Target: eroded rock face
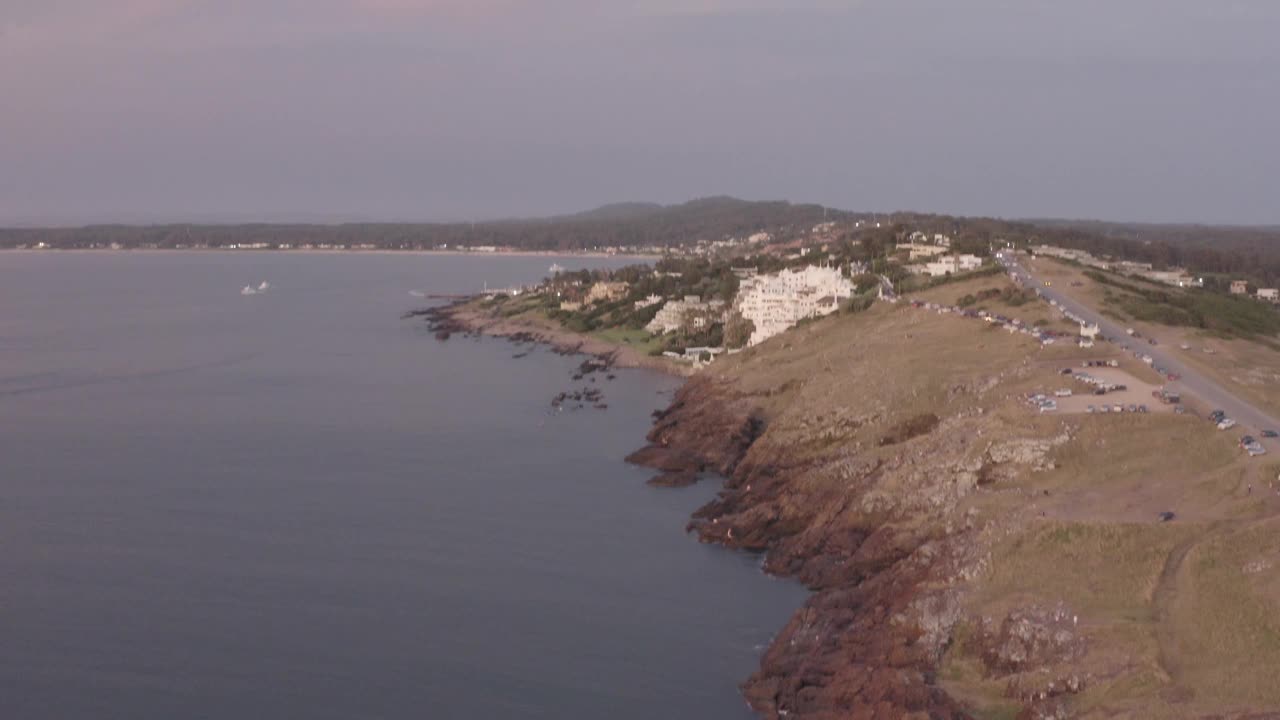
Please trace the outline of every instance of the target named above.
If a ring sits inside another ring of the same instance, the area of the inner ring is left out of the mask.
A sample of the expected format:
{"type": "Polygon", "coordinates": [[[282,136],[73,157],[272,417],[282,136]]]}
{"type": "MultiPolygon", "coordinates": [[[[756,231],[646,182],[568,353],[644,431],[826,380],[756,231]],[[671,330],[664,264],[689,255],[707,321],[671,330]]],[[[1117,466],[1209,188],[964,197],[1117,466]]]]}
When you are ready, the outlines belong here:
{"type": "Polygon", "coordinates": [[[723,388],[716,388],[714,381],[700,375],[691,379],[678,391],[672,405],[660,414],[648,436],[649,445],[631,454],[626,461],[659,470],[664,474],[652,479],[654,484],[680,484],[699,472],[712,472],[729,477],[747,450],[764,429],[763,421],[754,416],[749,404],[729,399],[723,388]]]}
{"type": "Polygon", "coordinates": [[[720,496],[696,512],[690,526],[703,541],[767,553],[766,570],[797,578],[815,592],[770,645],[759,670],[742,686],[746,699],[766,718],[963,718],[968,716],[934,681],[936,666],[960,611],[955,592],[948,587],[962,577],[958,569],[973,565],[971,529],[965,522],[928,524],[898,522],[917,512],[945,512],[976,485],[981,461],[960,458],[971,442],[960,432],[937,433],[934,449],[917,448],[918,438],[895,446],[896,454],[887,459],[873,459],[835,449],[830,455],[799,460],[790,439],[775,443],[747,400],[735,396],[730,387],[700,376],[688,382],[649,434],[650,446],[632,455],[632,461],[664,471],[664,478],[694,471],[716,471],[727,478],[720,496]],[[939,447],[956,457],[938,460],[939,447]]]}
{"type": "Polygon", "coordinates": [[[1085,643],[1077,632],[1076,623],[1077,617],[1064,604],[1054,608],[1032,607],[1013,611],[996,626],[991,624],[983,628],[983,663],[994,676],[1001,677],[1038,667],[1068,662],[1082,657],[1085,651],[1085,643]]]}
{"type": "Polygon", "coordinates": [[[987,456],[993,464],[1010,464],[1024,466],[1034,471],[1052,470],[1055,466],[1049,455],[1053,449],[1070,441],[1070,435],[1065,433],[1056,437],[1047,439],[1016,439],[990,445],[987,450],[987,456]]]}

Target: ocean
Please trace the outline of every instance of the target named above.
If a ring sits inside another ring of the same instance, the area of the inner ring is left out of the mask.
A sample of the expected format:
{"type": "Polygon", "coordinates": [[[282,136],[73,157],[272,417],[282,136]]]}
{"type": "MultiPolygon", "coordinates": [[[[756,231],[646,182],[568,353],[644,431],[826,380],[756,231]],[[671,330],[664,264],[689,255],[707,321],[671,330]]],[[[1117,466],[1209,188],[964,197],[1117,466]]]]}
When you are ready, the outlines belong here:
{"type": "Polygon", "coordinates": [[[505,340],[461,338],[438,343],[420,322],[400,315],[427,302],[409,292],[456,293],[539,280],[553,261],[572,269],[624,264],[622,260],[378,254],[0,252],[0,716],[7,718],[750,718],[736,688],[805,595],[799,586],[762,575],[756,557],[699,544],[682,530],[691,511],[714,495],[712,483],[679,490],[648,487],[648,473],[621,460],[643,444],[652,411],[665,405],[679,381],[652,372],[623,369],[612,382],[598,377],[609,409],[551,410],[552,395],[584,384],[569,377],[580,360],[538,348],[522,359],[505,340]],[[241,295],[242,286],[270,282],[266,293],[241,295]]]}

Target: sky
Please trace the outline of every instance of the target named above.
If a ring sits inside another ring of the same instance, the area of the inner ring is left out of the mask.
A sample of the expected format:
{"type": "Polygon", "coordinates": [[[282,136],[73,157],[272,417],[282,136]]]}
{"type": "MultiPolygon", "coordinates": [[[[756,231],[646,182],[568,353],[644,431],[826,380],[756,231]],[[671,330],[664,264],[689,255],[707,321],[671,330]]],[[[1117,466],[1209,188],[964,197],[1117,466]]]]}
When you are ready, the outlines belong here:
{"type": "Polygon", "coordinates": [[[910,210],[972,215],[1280,225],[1280,3],[1273,0],[262,0],[0,0],[0,224],[76,224],[96,222],[295,220],[465,220],[572,212],[615,201],[677,202],[712,195],[813,202],[858,211],[910,210]]]}

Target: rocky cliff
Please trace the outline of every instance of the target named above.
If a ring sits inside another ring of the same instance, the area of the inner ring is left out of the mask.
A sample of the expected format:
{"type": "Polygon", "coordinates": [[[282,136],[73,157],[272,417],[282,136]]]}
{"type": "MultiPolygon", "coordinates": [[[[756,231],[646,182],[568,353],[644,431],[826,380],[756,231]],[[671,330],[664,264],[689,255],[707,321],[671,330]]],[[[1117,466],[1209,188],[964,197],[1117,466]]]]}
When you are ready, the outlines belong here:
{"type": "MultiPolygon", "coordinates": [[[[690,378],[655,423],[646,446],[628,459],[659,471],[658,484],[679,484],[705,472],[719,474],[725,483],[717,498],[697,511],[689,527],[704,541],[765,554],[765,570],[803,582],[814,593],[769,646],[759,669],[742,687],[752,707],[769,718],[965,718],[971,715],[938,684],[939,662],[964,614],[960,599],[987,562],[990,539],[996,529],[966,497],[1005,478],[1050,468],[1050,452],[1070,438],[1016,425],[1006,414],[987,411],[1011,402],[1001,386],[1030,372],[1006,339],[992,339],[1001,363],[982,362],[983,352],[959,357],[943,372],[901,374],[901,381],[863,385],[866,376],[881,373],[876,357],[845,358],[837,367],[827,354],[841,345],[838,333],[810,346],[779,344],[746,352],[743,359],[690,378]]],[[[998,645],[1018,645],[997,627],[987,639],[989,672],[1012,674],[998,645]]],[[[1037,688],[1026,692],[1029,717],[1051,717],[1049,698],[1039,701],[1037,688]]],[[[1046,627],[1033,612],[1024,623],[1032,636],[1046,627]]],[[[1038,658],[1025,659],[1024,666],[1043,667],[1038,658]]]]}

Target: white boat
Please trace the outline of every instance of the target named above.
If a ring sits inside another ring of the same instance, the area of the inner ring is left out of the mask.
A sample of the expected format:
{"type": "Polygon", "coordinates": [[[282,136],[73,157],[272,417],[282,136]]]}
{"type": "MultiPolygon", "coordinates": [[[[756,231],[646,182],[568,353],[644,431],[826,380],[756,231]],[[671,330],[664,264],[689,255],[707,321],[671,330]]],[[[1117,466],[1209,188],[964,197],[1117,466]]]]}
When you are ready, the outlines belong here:
{"type": "Polygon", "coordinates": [[[270,287],[270,283],[266,281],[262,281],[256,290],[259,292],[263,292],[267,291],[270,287]]]}
{"type": "Polygon", "coordinates": [[[426,296],[425,292],[420,290],[410,290],[409,293],[412,297],[423,298],[426,296]]]}
{"type": "Polygon", "coordinates": [[[250,285],[246,285],[241,291],[241,295],[256,295],[259,291],[250,285]]]}
{"type": "Polygon", "coordinates": [[[549,269],[549,272],[553,275],[559,274],[565,272],[566,269],[558,264],[552,264],[549,269]]]}

